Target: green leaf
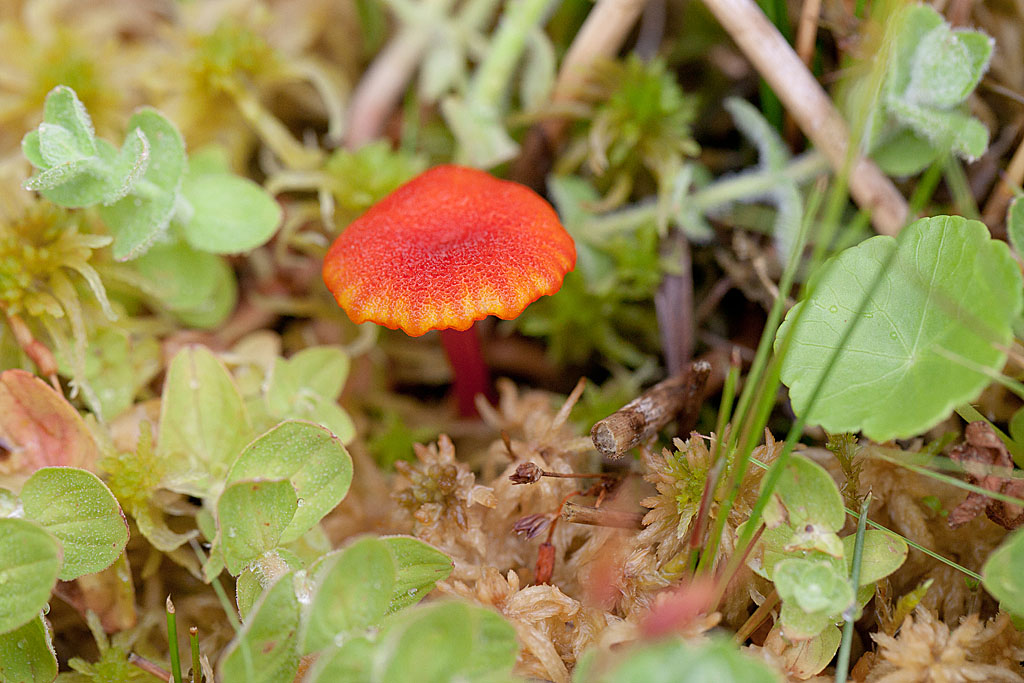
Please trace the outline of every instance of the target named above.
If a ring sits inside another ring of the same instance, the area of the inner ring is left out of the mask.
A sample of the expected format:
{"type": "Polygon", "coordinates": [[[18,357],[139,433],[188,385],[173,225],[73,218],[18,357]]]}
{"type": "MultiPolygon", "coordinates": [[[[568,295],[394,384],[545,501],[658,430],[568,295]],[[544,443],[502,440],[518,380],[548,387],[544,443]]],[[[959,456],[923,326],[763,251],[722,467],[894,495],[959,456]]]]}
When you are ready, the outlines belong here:
{"type": "MultiPolygon", "coordinates": [[[[90,199],[81,200],[74,198],[65,199],[55,193],[57,189],[64,190],[63,185],[69,184],[75,179],[81,184],[97,184],[97,180],[87,174],[93,167],[93,159],[75,159],[45,169],[37,173],[23,183],[23,187],[28,190],[41,192],[49,199],[62,206],[71,207],[87,206],[91,203],[90,199]]],[[[97,191],[93,193],[98,197],[102,194],[97,191]]]]}
{"type": "Polygon", "coordinates": [[[371,643],[364,639],[353,639],[341,648],[321,655],[307,680],[311,683],[403,683],[414,680],[418,683],[481,682],[512,681],[511,671],[518,650],[514,628],[494,611],[460,602],[441,602],[402,612],[388,624],[375,642],[371,643]]]}
{"type": "Polygon", "coordinates": [[[922,136],[917,135],[912,129],[902,128],[886,136],[883,141],[875,147],[871,154],[872,158],[886,174],[900,177],[904,177],[916,174],[922,171],[935,161],[943,152],[922,136]]]}
{"type": "Polygon", "coordinates": [[[123,551],[127,543],[129,534],[127,522],[116,499],[103,482],[91,472],[71,467],[48,467],[37,470],[26,482],[21,493],[26,518],[38,522],[61,542],[63,553],[63,563],[59,576],[60,580],[69,581],[83,575],[97,572],[111,565],[123,551]]]}
{"type": "Polygon", "coordinates": [[[983,154],[988,145],[989,134],[987,128],[978,120],[957,111],[946,111],[924,107],[903,101],[890,103],[890,108],[900,122],[910,127],[919,135],[927,139],[931,145],[938,149],[947,149],[972,162],[983,154]]]}
{"type": "Polygon", "coordinates": [[[132,334],[121,327],[101,327],[90,333],[88,340],[85,377],[99,400],[102,416],[106,419],[114,418],[132,406],[137,391],[148,384],[162,368],[161,348],[156,337],[148,335],[132,334]]]}
{"type": "Polygon", "coordinates": [[[61,553],[58,541],[47,531],[33,522],[16,518],[0,518],[0,633],[10,631],[27,623],[38,615],[47,603],[60,571],[61,553]]]}
{"type": "Polygon", "coordinates": [[[379,624],[388,612],[395,586],[396,570],[388,547],[377,537],[364,537],[342,550],[328,554],[311,569],[310,573],[314,578],[313,598],[307,615],[301,640],[303,653],[315,652],[335,642],[335,638],[379,624]]]}
{"type": "MultiPolygon", "coordinates": [[[[896,571],[906,559],[909,551],[908,545],[903,539],[879,530],[865,530],[864,537],[859,585],[864,586],[874,583],[896,571]]],[[[852,564],[856,534],[851,534],[843,539],[848,574],[852,571],[852,564]]]]}
{"type": "Polygon", "coordinates": [[[353,471],[351,458],[343,445],[325,429],[307,422],[290,421],[283,423],[264,434],[247,446],[230,469],[227,479],[227,484],[246,479],[288,479],[298,500],[298,509],[279,539],[282,544],[299,538],[315,525],[343,499],[350,485],[353,471]]]}
{"type": "Polygon", "coordinates": [[[329,399],[336,399],[341,393],[349,372],[350,361],[348,355],[340,348],[328,346],[316,346],[303,349],[288,359],[277,358],[274,367],[267,392],[268,407],[274,414],[284,414],[291,410],[300,393],[306,392],[329,399]]]}
{"type": "Polygon", "coordinates": [[[954,406],[973,400],[990,381],[988,376],[963,362],[998,371],[1005,361],[1012,323],[1021,310],[1021,274],[1005,243],[990,239],[985,225],[958,217],[923,218],[904,230],[899,241],[889,236],[876,236],[824,263],[810,297],[791,309],[779,331],[776,346],[789,334],[793,336],[781,370],[782,381],[788,386],[794,411],[831,432],[859,431],[878,442],[919,434],[945,418],[954,406]],[[813,407],[810,398],[846,328],[877,277],[881,279],[855,329],[825,380],[813,407]]]}
{"type": "Polygon", "coordinates": [[[1007,537],[999,547],[989,556],[982,569],[983,583],[985,588],[999,603],[1001,608],[1020,618],[1024,617],[1024,572],[1020,572],[1024,564],[1024,530],[1017,530],[1007,537]]]}
{"type": "Polygon", "coordinates": [[[193,308],[176,310],[175,314],[182,323],[187,326],[202,329],[212,329],[221,325],[231,314],[235,309],[238,299],[238,284],[234,271],[224,258],[215,255],[213,266],[215,278],[215,283],[211,297],[201,304],[193,308]]]}
{"type": "Polygon", "coordinates": [[[830,532],[837,532],[845,524],[845,509],[842,497],[835,482],[824,468],[803,456],[794,454],[778,481],[772,494],[773,503],[764,510],[764,522],[771,528],[783,522],[797,530],[807,525],[830,532]]]}
{"type": "Polygon", "coordinates": [[[41,150],[41,146],[38,129],[34,129],[26,134],[23,138],[21,143],[22,151],[27,160],[36,168],[42,168],[46,166],[46,162],[43,158],[41,150]]]}
{"type": "Polygon", "coordinates": [[[237,637],[232,641],[220,663],[218,680],[229,681],[245,681],[249,683],[276,683],[293,680],[298,670],[299,658],[297,647],[297,632],[299,625],[299,603],[295,594],[293,573],[281,577],[258,601],[237,637]]]}
{"type": "Polygon", "coordinates": [[[345,444],[355,437],[355,427],[348,415],[336,403],[348,374],[349,358],[340,348],[323,346],[306,348],[287,359],[277,358],[271,374],[266,396],[267,409],[270,414],[279,418],[307,419],[322,425],[327,428],[345,444]]]}
{"type": "Polygon", "coordinates": [[[282,534],[292,520],[298,507],[295,491],[287,480],[279,481],[241,481],[230,484],[225,488],[217,503],[218,537],[227,570],[236,577],[245,567],[265,553],[275,549],[280,543],[282,534]]]}
{"type": "Polygon", "coordinates": [[[387,611],[392,613],[418,602],[433,589],[437,581],[443,580],[449,576],[453,568],[453,562],[448,556],[426,543],[415,538],[400,536],[391,536],[380,539],[391,555],[396,573],[391,599],[387,611]]]}
{"type": "Polygon", "coordinates": [[[41,615],[26,624],[12,631],[0,634],[0,681],[7,683],[49,683],[57,677],[58,665],[49,630],[41,615]]]}
{"type": "Polygon", "coordinates": [[[251,438],[251,428],[245,406],[230,374],[220,361],[206,347],[190,346],[179,351],[170,364],[163,390],[157,455],[166,465],[168,473],[165,484],[170,490],[205,497],[216,490],[232,463],[251,438]]]}
{"type": "Polygon", "coordinates": [[[270,585],[273,581],[269,577],[278,576],[287,572],[304,569],[302,560],[293,553],[283,548],[279,547],[265,554],[241,572],[236,581],[236,604],[238,608],[240,617],[246,620],[257,600],[270,585]]]}
{"type": "Polygon", "coordinates": [[[48,200],[62,206],[70,208],[88,207],[103,201],[113,190],[113,179],[109,176],[109,172],[117,157],[117,152],[111,144],[101,139],[96,139],[96,154],[89,157],[73,159],[58,165],[51,166],[42,170],[27,180],[23,185],[26,189],[37,190],[48,200]]]}
{"type": "Polygon", "coordinates": [[[87,159],[95,154],[95,146],[90,150],[84,150],[78,147],[78,140],[72,132],[62,126],[45,122],[38,125],[38,139],[39,151],[46,168],[74,161],[87,159]]]}
{"type": "Polygon", "coordinates": [[[222,271],[227,270],[233,281],[233,273],[220,256],[195,250],[183,242],[165,242],[156,244],[132,264],[145,278],[163,305],[176,314],[188,314],[204,310],[217,297],[222,278],[222,271]]]}
{"type": "Polygon", "coordinates": [[[509,135],[502,122],[502,117],[496,106],[476,99],[464,99],[454,96],[448,96],[441,103],[441,110],[445,120],[456,139],[460,152],[460,163],[479,168],[488,169],[512,158],[518,153],[519,146],[509,135]]]}
{"type": "Polygon", "coordinates": [[[826,610],[811,612],[805,611],[792,601],[788,602],[783,601],[779,614],[779,622],[783,633],[787,639],[795,641],[805,641],[816,637],[829,627],[834,626],[839,617],[836,613],[826,610]]]}
{"type": "Polygon", "coordinates": [[[227,173],[208,173],[194,176],[190,173],[182,186],[182,194],[193,207],[192,217],[183,226],[184,237],[195,249],[220,254],[228,254],[248,251],[264,244],[272,237],[281,222],[282,212],[280,205],[255,182],[227,173]]]}
{"type": "Polygon", "coordinates": [[[122,261],[136,258],[144,253],[166,229],[173,215],[186,164],[184,143],[179,132],[173,124],[154,109],[144,108],[134,114],[128,122],[128,131],[140,130],[149,144],[149,162],[144,174],[132,187],[130,194],[110,205],[101,207],[99,213],[114,234],[113,253],[116,260],[122,261]]]}
{"type": "Polygon", "coordinates": [[[44,102],[43,118],[45,122],[59,125],[68,131],[74,139],[74,145],[82,156],[91,156],[97,153],[96,142],[92,122],[84,106],[74,91],[67,86],[59,85],[49,92],[44,102]]]}
{"type": "Polygon", "coordinates": [[[142,131],[136,128],[129,133],[119,153],[111,165],[109,181],[110,189],[102,198],[103,204],[111,204],[126,196],[136,183],[145,173],[148,168],[150,157],[150,143],[142,131]]]}
{"type": "Polygon", "coordinates": [[[845,573],[837,570],[833,563],[818,560],[799,558],[789,558],[780,561],[775,565],[772,578],[780,597],[784,603],[790,603],[804,612],[811,613],[823,612],[832,615],[839,614],[853,602],[854,595],[848,579],[845,573]]]}
{"type": "Polygon", "coordinates": [[[658,642],[641,642],[617,651],[592,647],[585,653],[573,673],[573,682],[578,683],[700,683],[712,681],[716,683],[778,683],[780,677],[765,664],[745,654],[727,638],[718,637],[703,643],[689,643],[678,636],[658,642]]]}
{"type": "Polygon", "coordinates": [[[988,37],[976,32],[952,31],[949,25],[944,22],[924,35],[917,45],[910,68],[910,80],[904,95],[909,101],[925,106],[948,109],[962,103],[977,85],[987,66],[992,53],[993,43],[988,37]]]}
{"type": "MultiPolygon", "coordinates": [[[[781,654],[781,662],[786,672],[790,674],[792,680],[805,680],[813,677],[822,671],[833,659],[840,645],[842,634],[839,628],[833,624],[829,624],[812,638],[786,644],[781,654]]],[[[766,642],[782,640],[780,625],[776,625],[770,633],[766,642]]]]}

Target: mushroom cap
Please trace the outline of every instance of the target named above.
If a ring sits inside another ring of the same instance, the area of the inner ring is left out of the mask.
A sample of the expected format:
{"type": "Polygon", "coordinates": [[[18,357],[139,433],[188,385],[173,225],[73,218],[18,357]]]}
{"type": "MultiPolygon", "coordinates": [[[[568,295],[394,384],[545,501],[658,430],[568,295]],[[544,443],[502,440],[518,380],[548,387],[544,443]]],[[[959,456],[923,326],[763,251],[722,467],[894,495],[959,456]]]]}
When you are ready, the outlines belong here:
{"type": "Polygon", "coordinates": [[[577,260],[574,242],[562,226],[553,208],[531,189],[472,168],[444,165],[428,170],[392,192],[347,227],[330,248],[324,260],[323,277],[328,289],[355,323],[370,321],[417,336],[434,329],[466,330],[476,321],[491,315],[512,320],[538,297],[555,293],[577,260]]]}

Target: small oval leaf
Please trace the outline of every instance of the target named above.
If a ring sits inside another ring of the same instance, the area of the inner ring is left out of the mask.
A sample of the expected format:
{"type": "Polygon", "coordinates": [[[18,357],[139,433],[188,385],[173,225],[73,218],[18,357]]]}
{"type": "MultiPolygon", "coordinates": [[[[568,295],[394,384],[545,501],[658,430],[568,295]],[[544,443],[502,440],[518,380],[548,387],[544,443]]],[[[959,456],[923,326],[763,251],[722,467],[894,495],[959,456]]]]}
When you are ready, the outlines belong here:
{"type": "Polygon", "coordinates": [[[21,493],[26,518],[38,522],[61,542],[63,553],[63,563],[59,576],[60,580],[69,581],[83,575],[98,572],[114,563],[124,549],[129,537],[128,525],[119,504],[105,484],[96,476],[84,470],[66,467],[49,467],[38,470],[25,484],[21,493]]]}

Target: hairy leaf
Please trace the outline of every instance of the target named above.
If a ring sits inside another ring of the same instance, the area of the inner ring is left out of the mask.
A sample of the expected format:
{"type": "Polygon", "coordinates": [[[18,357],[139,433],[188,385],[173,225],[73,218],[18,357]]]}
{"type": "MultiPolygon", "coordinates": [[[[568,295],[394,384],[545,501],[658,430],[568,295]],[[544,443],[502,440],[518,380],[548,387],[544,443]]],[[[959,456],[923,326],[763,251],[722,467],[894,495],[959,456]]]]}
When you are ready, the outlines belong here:
{"type": "Polygon", "coordinates": [[[56,678],[58,671],[57,661],[50,634],[43,617],[39,616],[11,632],[0,633],[0,680],[5,682],[48,683],[56,678]]]}
{"type": "Polygon", "coordinates": [[[64,467],[49,467],[38,470],[25,484],[21,493],[26,518],[36,521],[60,541],[63,552],[63,562],[59,576],[60,580],[69,581],[86,574],[97,572],[111,565],[124,550],[129,535],[128,524],[115,498],[103,482],[91,473],[80,469],[64,467]]]}

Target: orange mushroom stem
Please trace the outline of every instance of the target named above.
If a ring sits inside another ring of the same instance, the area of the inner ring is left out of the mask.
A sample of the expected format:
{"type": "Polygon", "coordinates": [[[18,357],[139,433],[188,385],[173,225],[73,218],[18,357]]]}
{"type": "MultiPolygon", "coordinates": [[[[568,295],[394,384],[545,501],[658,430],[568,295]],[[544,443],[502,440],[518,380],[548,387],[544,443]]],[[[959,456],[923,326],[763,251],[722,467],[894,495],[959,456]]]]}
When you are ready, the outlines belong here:
{"type": "Polygon", "coordinates": [[[475,332],[467,333],[475,321],[493,315],[505,319],[515,319],[534,299],[557,292],[565,275],[575,266],[576,247],[551,206],[531,189],[513,182],[500,180],[476,169],[448,165],[432,168],[393,191],[356,220],[334,241],[325,258],[323,272],[324,282],[354,323],[370,321],[417,336],[439,329],[453,368],[461,415],[474,415],[473,396],[478,392],[493,396],[475,332]]]}

